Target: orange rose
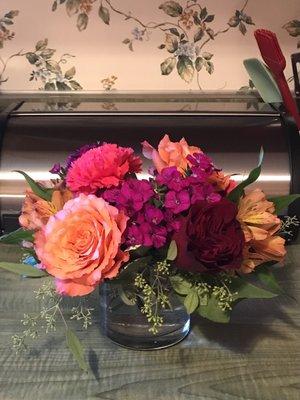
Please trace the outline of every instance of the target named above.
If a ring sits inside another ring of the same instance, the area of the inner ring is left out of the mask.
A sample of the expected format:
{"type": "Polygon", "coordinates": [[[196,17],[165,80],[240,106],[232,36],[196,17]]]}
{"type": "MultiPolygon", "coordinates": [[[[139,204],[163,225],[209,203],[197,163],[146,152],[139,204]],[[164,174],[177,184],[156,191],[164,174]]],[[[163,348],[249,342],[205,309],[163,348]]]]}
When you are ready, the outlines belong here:
{"type": "Polygon", "coordinates": [[[154,149],[147,141],[142,142],[143,150],[143,155],[147,158],[152,160],[158,172],[160,173],[162,169],[168,167],[172,166],[176,166],[179,172],[183,173],[186,169],[189,164],[186,158],[188,155],[192,155],[195,153],[202,153],[201,149],[197,147],[193,146],[189,146],[185,139],[183,138],[178,142],[171,142],[169,136],[165,135],[158,145],[158,150],[154,149]]]}
{"type": "Polygon", "coordinates": [[[47,222],[51,215],[53,215],[60,210],[61,210],[66,202],[73,198],[72,193],[67,189],[57,189],[53,191],[52,197],[50,202],[42,199],[33,193],[31,189],[26,190],[26,196],[22,208],[22,212],[19,218],[19,222],[22,227],[26,229],[33,229],[31,230],[41,229],[47,222]]]}
{"type": "Polygon", "coordinates": [[[274,234],[280,229],[281,223],[280,219],[274,214],[275,210],[274,204],[266,199],[265,195],[260,189],[256,189],[251,192],[240,199],[239,205],[239,209],[237,217],[240,223],[244,233],[246,244],[244,250],[244,258],[241,271],[245,273],[252,272],[255,267],[267,261],[282,261],[286,253],[284,245],[286,240],[274,234]]]}
{"type": "Polygon", "coordinates": [[[82,195],[65,204],[64,208],[55,215],[51,216],[45,227],[35,235],[35,249],[42,266],[50,274],[56,278],[56,286],[59,293],[71,296],[78,296],[85,295],[91,292],[105,279],[110,279],[116,276],[122,263],[128,261],[129,254],[120,250],[121,240],[128,218],[114,207],[107,204],[104,200],[93,195],[82,195]]]}

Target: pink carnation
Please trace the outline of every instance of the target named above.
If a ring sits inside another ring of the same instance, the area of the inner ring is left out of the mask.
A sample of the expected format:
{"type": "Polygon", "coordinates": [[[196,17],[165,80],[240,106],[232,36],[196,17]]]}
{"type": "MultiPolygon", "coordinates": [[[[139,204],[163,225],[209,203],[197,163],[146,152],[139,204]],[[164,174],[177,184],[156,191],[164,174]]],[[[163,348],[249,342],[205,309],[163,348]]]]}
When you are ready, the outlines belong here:
{"type": "Polygon", "coordinates": [[[96,193],[98,189],[107,188],[120,185],[118,184],[123,181],[126,175],[131,173],[140,172],[142,163],[140,157],[134,155],[134,152],[132,148],[119,147],[115,144],[106,144],[92,149],[84,153],[81,157],[74,161],[68,171],[66,179],[67,185],[70,190],[74,192],[79,192],[87,194],[96,193]]]}

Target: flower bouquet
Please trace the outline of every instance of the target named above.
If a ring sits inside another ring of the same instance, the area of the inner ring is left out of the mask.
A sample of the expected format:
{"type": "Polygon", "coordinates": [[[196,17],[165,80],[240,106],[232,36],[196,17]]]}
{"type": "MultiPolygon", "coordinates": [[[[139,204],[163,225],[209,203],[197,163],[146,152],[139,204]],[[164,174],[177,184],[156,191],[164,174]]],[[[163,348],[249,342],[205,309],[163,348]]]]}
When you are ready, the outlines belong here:
{"type": "MultiPolygon", "coordinates": [[[[70,329],[62,308],[64,297],[79,297],[79,305],[72,309],[70,318],[82,321],[86,329],[91,322],[92,309],[83,307],[82,296],[87,296],[98,287],[106,287],[112,298],[139,312],[139,321],[143,321],[152,338],[153,347],[161,347],[159,339],[167,319],[177,314],[177,320],[170,323],[171,328],[180,327],[183,338],[189,330],[189,314],[196,313],[213,321],[223,323],[229,322],[231,309],[244,298],[272,298],[282,292],[272,272],[273,265],[283,260],[286,253],[284,234],[285,229],[277,214],[300,196],[296,195],[267,199],[261,189],[245,190],[259,178],[263,156],[261,152],[258,166],[250,172],[248,178],[238,184],[214,165],[212,160],[198,147],[190,146],[184,139],[173,143],[166,134],[155,149],[146,141],[142,143],[143,155],[154,163],[146,175],[139,175],[142,171],[142,159],[131,149],[108,143],[97,143],[83,147],[69,156],[64,166],[56,163],[51,170],[54,178],[46,185],[35,181],[20,170],[29,185],[19,220],[21,229],[1,237],[0,242],[20,245],[25,255],[20,264],[1,262],[0,267],[24,276],[49,278],[35,294],[42,304],[40,315],[24,315],[24,332],[13,337],[14,347],[18,349],[25,345],[28,338],[37,336],[40,327],[50,331],[55,329],[55,320],[59,315],[65,323],[68,346],[81,367],[86,370],[82,345],[74,332],[70,329]],[[251,273],[257,276],[257,284],[251,283],[247,276],[251,273]]],[[[104,314],[117,312],[110,303],[102,302],[101,320],[108,317],[104,314]]],[[[120,322],[126,328],[135,321],[131,318],[120,322]]],[[[122,335],[131,335],[129,328],[122,335]]],[[[122,313],[117,316],[122,319],[122,313]]]]}

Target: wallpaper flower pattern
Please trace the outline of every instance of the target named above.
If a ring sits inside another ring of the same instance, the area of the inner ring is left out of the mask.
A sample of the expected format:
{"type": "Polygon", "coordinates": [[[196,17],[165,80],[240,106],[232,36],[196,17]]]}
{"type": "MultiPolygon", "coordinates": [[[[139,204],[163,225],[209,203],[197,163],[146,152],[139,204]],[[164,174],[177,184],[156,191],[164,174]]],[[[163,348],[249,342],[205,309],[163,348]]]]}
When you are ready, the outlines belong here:
{"type": "MultiPolygon", "coordinates": [[[[254,41],[253,34],[255,27],[268,27],[273,15],[261,17],[264,13],[263,4],[265,0],[261,0],[261,8],[252,0],[225,0],[220,6],[220,2],[203,0],[177,0],[144,2],[146,10],[140,10],[142,1],[124,0],[48,0],[41,2],[37,0],[29,0],[25,3],[19,0],[3,0],[0,7],[0,89],[23,90],[70,90],[93,89],[111,90],[118,86],[122,89],[130,89],[134,88],[147,89],[149,79],[153,78],[151,89],[211,89],[210,82],[224,81],[224,88],[231,88],[247,87],[247,78],[242,66],[242,61],[248,54],[246,50],[250,43],[252,47],[248,57],[253,56],[254,41]],[[22,23],[22,29],[30,29],[32,22],[28,17],[28,8],[36,11],[41,21],[47,21],[37,29],[31,30],[30,39],[26,40],[26,49],[11,51],[12,43],[16,49],[19,38],[17,27],[22,23]],[[87,64],[95,69],[95,63],[99,65],[99,73],[89,75],[89,86],[81,82],[86,81],[87,64]],[[240,74],[239,87],[231,73],[230,59],[236,58],[232,63],[240,74]],[[145,68],[151,68],[152,77],[148,76],[145,82],[145,68]],[[55,23],[55,35],[52,27],[56,16],[60,17],[55,23]],[[89,48],[88,60],[86,56],[86,46],[89,48]],[[239,59],[239,53],[246,56],[239,59]],[[116,64],[116,54],[120,56],[116,64]],[[237,59],[241,64],[236,66],[237,59]],[[10,9],[14,4],[16,9],[10,9]],[[143,57],[138,54],[143,51],[143,57]],[[224,51],[228,46],[228,52],[224,51]],[[28,66],[31,70],[28,74],[28,66]]],[[[278,35],[283,36],[289,47],[288,53],[293,45],[295,53],[300,45],[300,21],[287,10],[285,15],[280,15],[276,31],[278,35]]],[[[291,10],[300,10],[299,0],[287,0],[291,5],[291,10]]]]}

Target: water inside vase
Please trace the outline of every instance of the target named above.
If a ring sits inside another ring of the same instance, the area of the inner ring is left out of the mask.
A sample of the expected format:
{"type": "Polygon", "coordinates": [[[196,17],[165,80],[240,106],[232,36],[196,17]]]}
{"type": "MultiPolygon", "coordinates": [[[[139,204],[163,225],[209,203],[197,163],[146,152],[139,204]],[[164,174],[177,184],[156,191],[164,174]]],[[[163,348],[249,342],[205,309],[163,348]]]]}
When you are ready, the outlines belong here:
{"type": "Polygon", "coordinates": [[[159,349],[171,346],[179,342],[185,338],[189,332],[190,328],[190,317],[177,295],[173,293],[170,294],[171,309],[162,309],[160,314],[163,318],[163,322],[162,326],[158,328],[158,333],[154,334],[148,330],[151,326],[136,304],[129,305],[124,302],[120,295],[120,288],[109,283],[105,283],[100,286],[100,325],[102,333],[121,346],[143,350],[159,349]]]}

